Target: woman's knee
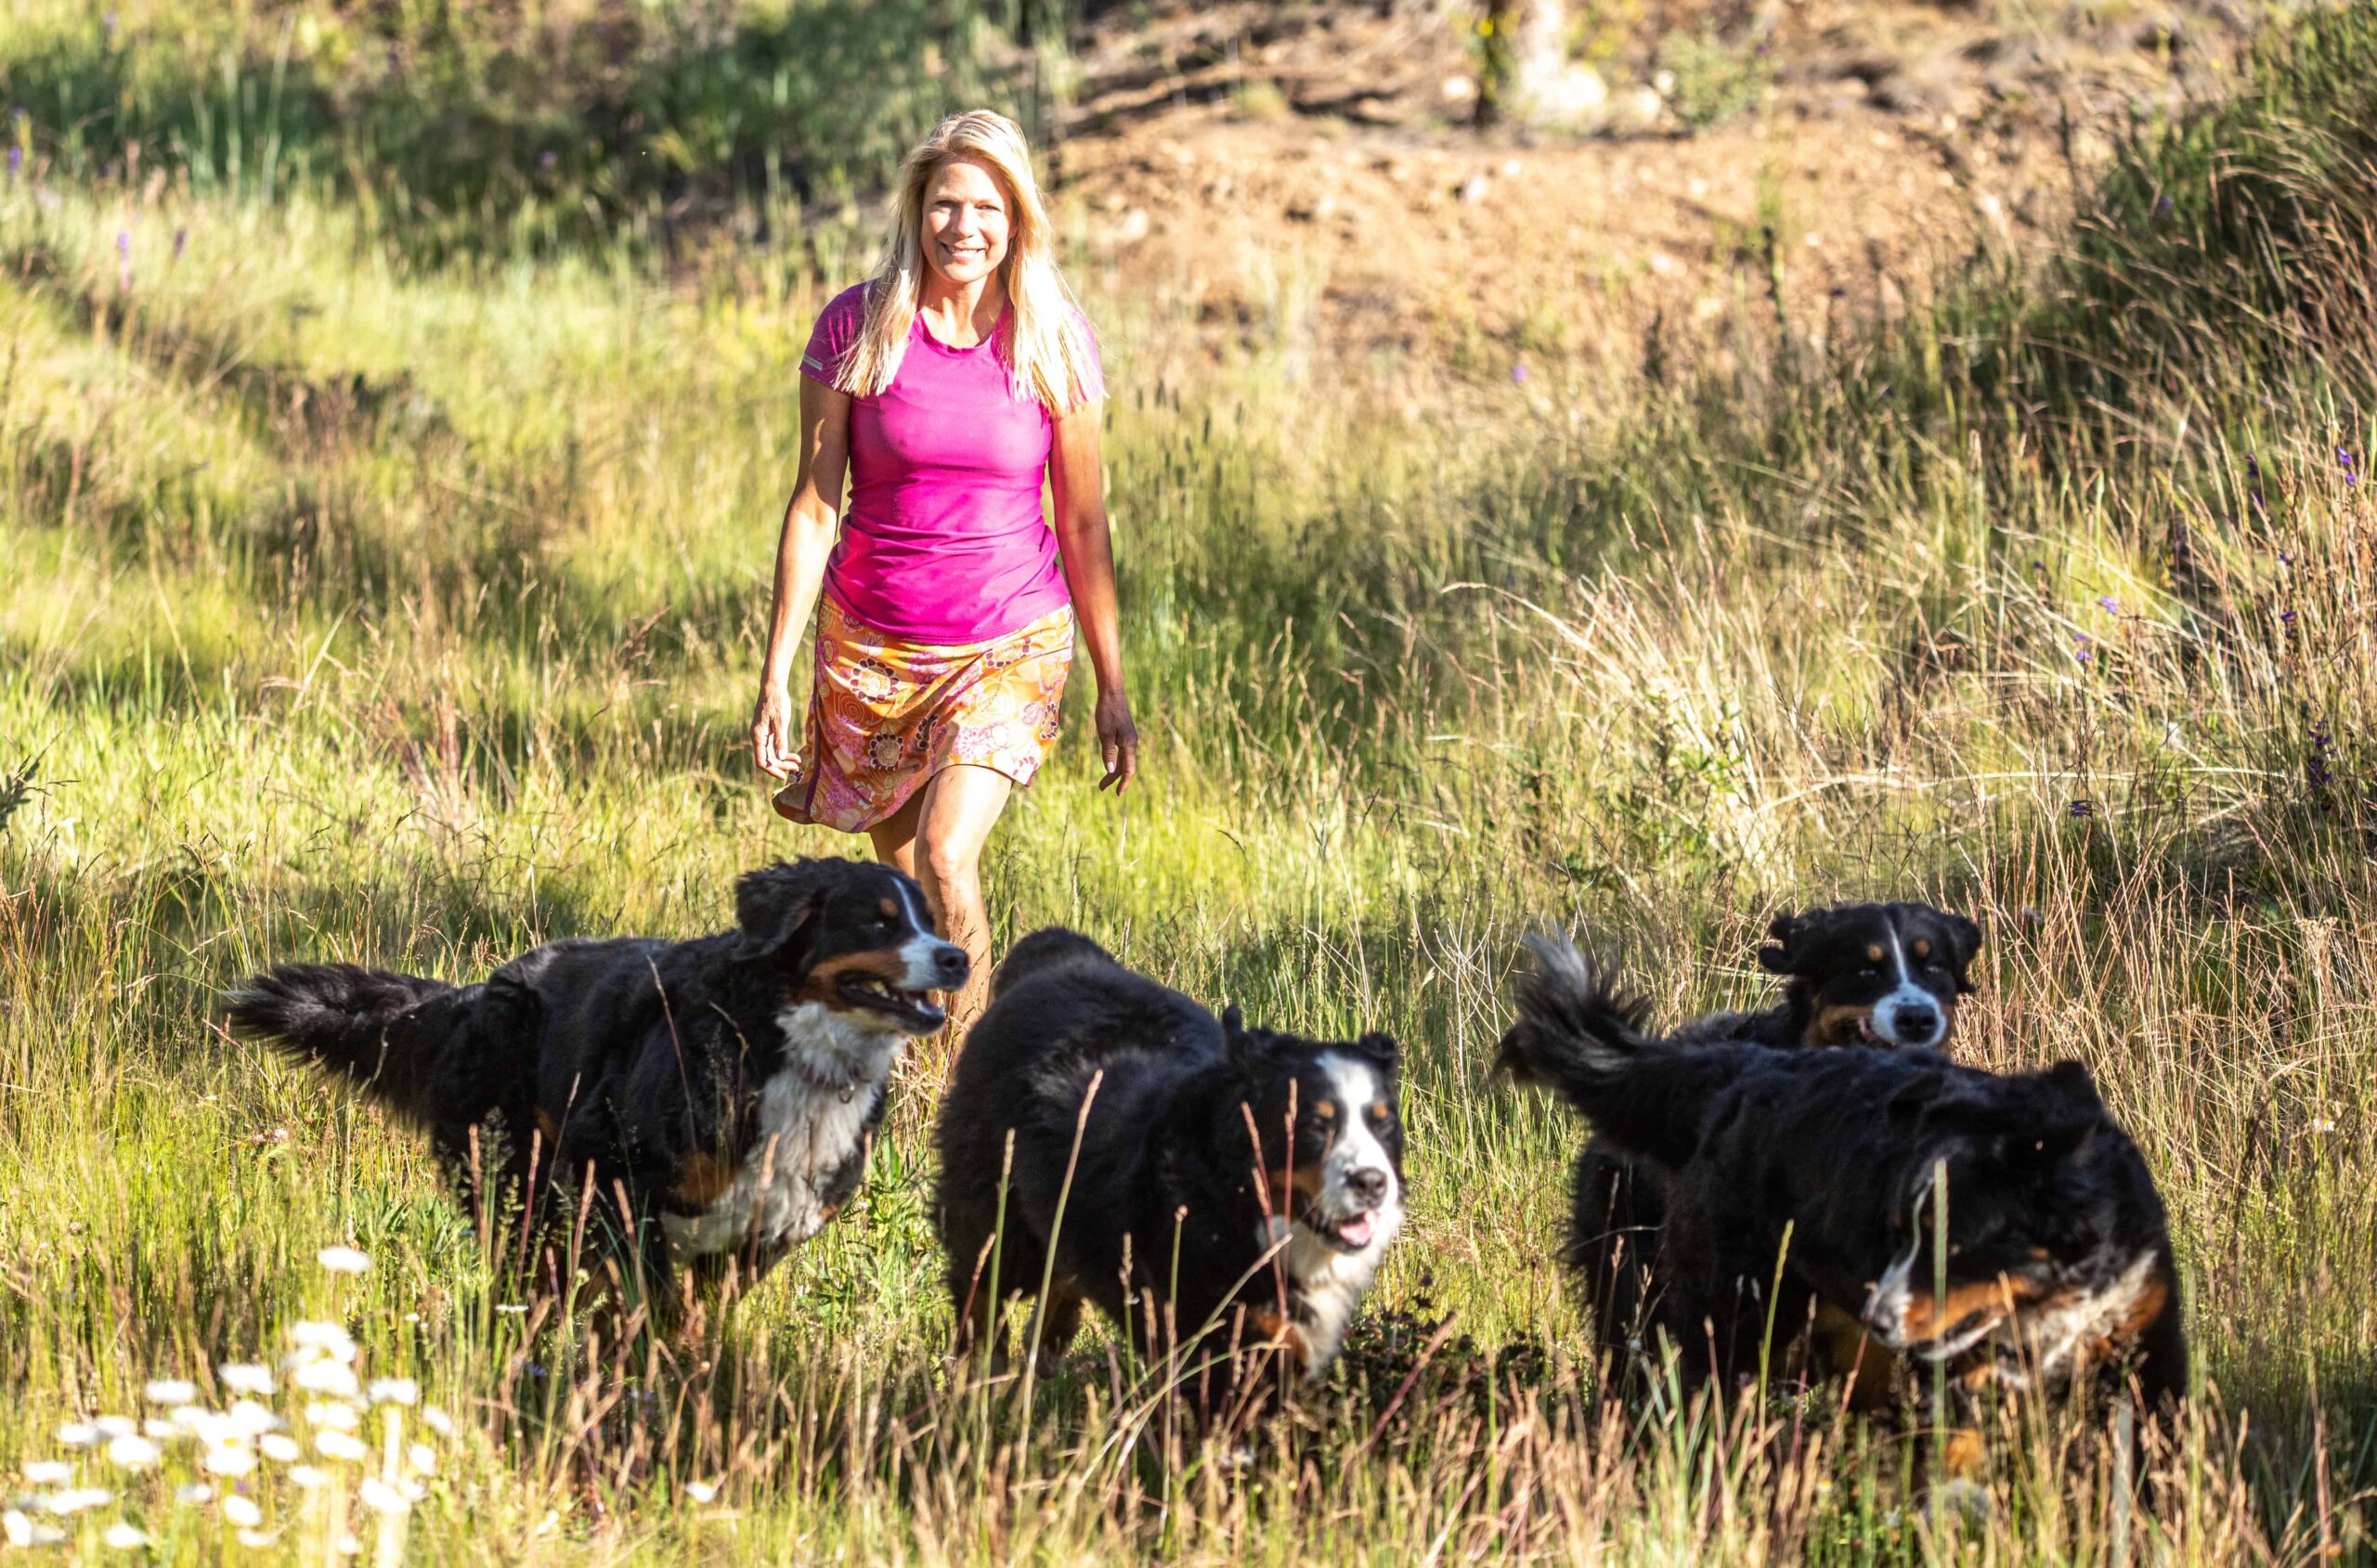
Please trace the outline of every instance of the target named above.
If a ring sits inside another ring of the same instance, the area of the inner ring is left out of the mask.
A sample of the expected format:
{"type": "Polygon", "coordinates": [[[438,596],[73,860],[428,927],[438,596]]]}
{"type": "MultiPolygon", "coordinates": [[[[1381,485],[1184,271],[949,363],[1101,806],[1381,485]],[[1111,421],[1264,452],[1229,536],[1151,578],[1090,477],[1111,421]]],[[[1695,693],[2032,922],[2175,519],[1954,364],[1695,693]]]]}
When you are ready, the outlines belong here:
{"type": "Polygon", "coordinates": [[[970,907],[980,901],[979,854],[968,846],[927,835],[918,846],[923,868],[944,905],[970,907]]]}

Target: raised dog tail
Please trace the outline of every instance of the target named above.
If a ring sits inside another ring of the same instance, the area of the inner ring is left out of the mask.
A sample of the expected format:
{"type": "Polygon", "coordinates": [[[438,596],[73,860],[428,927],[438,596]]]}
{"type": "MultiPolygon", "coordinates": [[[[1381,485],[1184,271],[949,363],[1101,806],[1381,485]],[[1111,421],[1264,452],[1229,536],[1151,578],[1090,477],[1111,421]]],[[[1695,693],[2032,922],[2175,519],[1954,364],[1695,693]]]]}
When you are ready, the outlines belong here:
{"type": "Polygon", "coordinates": [[[1687,1158],[1696,1139],[1700,1111],[1709,1093],[1732,1078],[1737,1066],[1726,1049],[1679,1046],[1644,1032],[1645,1004],[1596,971],[1591,961],[1565,940],[1538,936],[1526,939],[1536,963],[1518,983],[1518,1016],[1499,1043],[1496,1066],[1515,1079],[1551,1088],[1589,1119],[1604,1136],[1625,1151],[1673,1167],[1687,1158]]]}
{"type": "Polygon", "coordinates": [[[998,966],[993,978],[992,993],[994,1000],[1024,979],[1042,973],[1085,964],[1119,966],[1115,958],[1095,940],[1067,927],[1052,926],[1034,930],[1016,942],[998,966]]]}
{"type": "Polygon", "coordinates": [[[1525,941],[1536,963],[1519,980],[1518,1017],[1500,1040],[1495,1065],[1516,1080],[1551,1088],[1586,1116],[1599,1119],[1611,1096],[1622,1088],[1647,1042],[1643,1030],[1645,1005],[1596,973],[1591,961],[1567,940],[1531,935],[1525,941]]]}
{"type": "Polygon", "coordinates": [[[337,1072],[391,1108],[422,1120],[431,1115],[434,1078],[448,1029],[422,1016],[426,1009],[455,995],[458,989],[442,981],[344,965],[290,964],[259,974],[227,996],[227,1023],[240,1037],[268,1041],[284,1053],[337,1072]]]}

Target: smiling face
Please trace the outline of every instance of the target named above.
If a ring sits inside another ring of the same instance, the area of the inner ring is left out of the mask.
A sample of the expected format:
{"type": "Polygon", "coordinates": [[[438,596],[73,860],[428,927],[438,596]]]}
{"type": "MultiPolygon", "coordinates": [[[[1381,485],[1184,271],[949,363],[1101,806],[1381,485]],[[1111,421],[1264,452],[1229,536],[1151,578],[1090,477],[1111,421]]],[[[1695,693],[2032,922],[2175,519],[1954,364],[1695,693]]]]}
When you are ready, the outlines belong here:
{"type": "Polygon", "coordinates": [[[1766,970],[1786,977],[1799,1044],[1941,1047],[1952,1030],[1956,999],[1972,990],[1968,968],[1981,945],[1980,929],[1969,920],[1919,903],[1854,905],[1777,918],[1770,931],[1774,942],[1759,952],[1766,970]]]}
{"type": "Polygon", "coordinates": [[[961,155],[948,159],[934,172],[923,193],[921,241],[926,263],[942,281],[954,288],[971,287],[998,273],[1008,255],[1013,213],[1008,194],[987,163],[961,155]]]}

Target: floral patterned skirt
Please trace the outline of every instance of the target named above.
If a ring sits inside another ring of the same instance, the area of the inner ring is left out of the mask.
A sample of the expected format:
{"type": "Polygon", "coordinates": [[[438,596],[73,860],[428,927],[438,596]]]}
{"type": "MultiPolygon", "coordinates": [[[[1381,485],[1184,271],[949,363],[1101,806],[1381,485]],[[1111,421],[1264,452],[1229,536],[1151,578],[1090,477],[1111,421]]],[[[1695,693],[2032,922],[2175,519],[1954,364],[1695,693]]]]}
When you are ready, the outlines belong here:
{"type": "Polygon", "coordinates": [[[983,642],[941,646],[903,641],[850,616],[827,595],[819,596],[812,687],[799,771],[773,798],[775,811],[791,821],[860,832],[892,817],[942,768],[974,764],[1003,773],[1020,787],[1030,784],[1058,736],[1060,700],[1072,657],[1074,625],[1070,607],[1061,608],[1014,631],[983,642]]]}

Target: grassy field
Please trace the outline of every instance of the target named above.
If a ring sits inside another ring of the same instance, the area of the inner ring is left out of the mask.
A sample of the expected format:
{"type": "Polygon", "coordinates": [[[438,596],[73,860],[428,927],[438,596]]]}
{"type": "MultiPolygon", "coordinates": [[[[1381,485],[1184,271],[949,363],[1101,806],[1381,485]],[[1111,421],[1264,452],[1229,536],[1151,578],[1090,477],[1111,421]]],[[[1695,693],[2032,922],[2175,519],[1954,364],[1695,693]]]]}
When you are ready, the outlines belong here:
{"type": "Polygon", "coordinates": [[[851,844],[776,822],[743,749],[773,528],[789,481],[795,362],[813,311],[864,253],[821,210],[956,94],[1031,108],[1031,53],[924,6],[864,6],[832,56],[793,46],[821,6],[682,6],[581,73],[539,74],[537,49],[595,48],[558,6],[539,35],[427,30],[321,42],[344,13],[295,7],[201,23],[160,4],[113,18],[29,2],[0,21],[14,157],[0,199],[0,1500],[94,1554],[126,1525],[159,1557],[370,1555],[461,1561],[2308,1561],[2377,1547],[2377,504],[2366,481],[2377,379],[2377,24],[2363,6],[2272,41],[2241,97],[2125,146],[2055,259],[2028,276],[1977,271],[1909,321],[1813,347],[1748,333],[1723,375],[1642,379],[1615,402],[1582,369],[1455,382],[1425,420],[1313,375],[1285,305],[1274,345],[1166,385],[1140,374],[1181,325],[1093,297],[1111,362],[1110,478],[1148,778],[1125,802],[1098,797],[1081,723],[993,847],[999,937],[1064,920],[1175,984],[1307,1033],[1385,1027],[1406,1042],[1413,1219],[1340,1373],[1231,1475],[1180,1446],[1146,1378],[1100,1340],[1036,1387],[954,1386],[926,1204],[928,1083],[906,1082],[859,1207],[695,1341],[591,1356],[513,1289],[509,1241],[474,1231],[410,1137],[212,1024],[220,989],[266,961],[336,956],[462,978],[553,935],[715,928],[738,867],[851,844]],[[1753,941],[1776,908],[1861,895],[1929,896],[1976,914],[1990,935],[1964,1049],[1995,1068],[2081,1057],[2147,1151],[2175,1218],[2203,1397],[2134,1501],[2098,1429],[2055,1411],[2009,1411],[1981,1525],[1916,1494],[1909,1441],[1812,1400],[1606,1406],[1552,1255],[1576,1127],[1486,1076],[1518,933],[1578,926],[1619,952],[1668,1016],[1757,995],[1753,941]],[[183,1402],[224,1408],[305,1323],[337,1325],[383,1398],[346,1433],[337,1336],[262,1395],[307,1452],[210,1475],[201,1443],[75,1429],[183,1402]],[[934,74],[845,66],[874,97],[840,100],[804,61],[916,59],[932,44],[934,74]],[[850,164],[788,175],[748,149],[841,136],[850,164]],[[619,181],[604,149],[663,143],[675,174],[619,181]],[[452,94],[370,95],[391,53],[452,94]],[[503,136],[435,136],[445,102],[480,105],[503,136]],[[326,1271],[318,1250],[349,1243],[369,1271],[326,1271]]]}

